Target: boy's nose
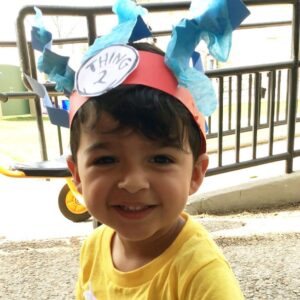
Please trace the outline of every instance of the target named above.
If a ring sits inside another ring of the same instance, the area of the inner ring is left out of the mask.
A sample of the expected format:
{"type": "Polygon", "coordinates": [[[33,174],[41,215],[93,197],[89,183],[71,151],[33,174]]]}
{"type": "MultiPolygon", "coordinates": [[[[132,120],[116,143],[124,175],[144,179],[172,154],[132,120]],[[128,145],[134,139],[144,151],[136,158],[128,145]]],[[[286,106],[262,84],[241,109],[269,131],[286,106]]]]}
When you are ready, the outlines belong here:
{"type": "Polygon", "coordinates": [[[130,171],[125,173],[122,177],[118,184],[118,188],[123,189],[127,191],[132,194],[140,191],[144,189],[148,189],[150,185],[144,173],[139,171],[140,170],[132,170],[130,171]]]}

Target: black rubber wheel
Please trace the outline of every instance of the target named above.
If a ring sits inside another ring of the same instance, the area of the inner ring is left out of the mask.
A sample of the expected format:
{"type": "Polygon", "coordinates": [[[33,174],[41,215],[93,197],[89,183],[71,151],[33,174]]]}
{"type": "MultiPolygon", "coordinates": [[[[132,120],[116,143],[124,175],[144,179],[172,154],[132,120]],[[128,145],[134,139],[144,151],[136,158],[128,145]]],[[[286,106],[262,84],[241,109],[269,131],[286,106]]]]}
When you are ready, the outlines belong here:
{"type": "Polygon", "coordinates": [[[61,190],[59,194],[58,201],[59,208],[64,217],[74,222],[82,222],[87,220],[91,217],[86,207],[79,202],[73,194],[69,188],[69,187],[66,183],[61,190]]]}

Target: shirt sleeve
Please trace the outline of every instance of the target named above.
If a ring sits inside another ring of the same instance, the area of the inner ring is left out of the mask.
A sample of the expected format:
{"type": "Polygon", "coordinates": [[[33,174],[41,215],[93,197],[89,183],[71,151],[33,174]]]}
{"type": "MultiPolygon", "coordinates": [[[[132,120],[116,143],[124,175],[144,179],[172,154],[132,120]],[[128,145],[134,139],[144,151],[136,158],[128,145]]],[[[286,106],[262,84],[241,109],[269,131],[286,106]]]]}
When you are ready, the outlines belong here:
{"type": "Polygon", "coordinates": [[[80,276],[77,281],[76,286],[75,292],[76,300],[84,300],[83,294],[84,292],[82,288],[82,283],[81,285],[80,276]]]}
{"type": "Polygon", "coordinates": [[[197,272],[186,282],[186,286],[183,290],[183,295],[181,295],[180,299],[191,300],[197,299],[206,300],[243,300],[245,299],[241,290],[239,284],[232,271],[229,265],[224,261],[216,259],[203,268],[197,272]]]}

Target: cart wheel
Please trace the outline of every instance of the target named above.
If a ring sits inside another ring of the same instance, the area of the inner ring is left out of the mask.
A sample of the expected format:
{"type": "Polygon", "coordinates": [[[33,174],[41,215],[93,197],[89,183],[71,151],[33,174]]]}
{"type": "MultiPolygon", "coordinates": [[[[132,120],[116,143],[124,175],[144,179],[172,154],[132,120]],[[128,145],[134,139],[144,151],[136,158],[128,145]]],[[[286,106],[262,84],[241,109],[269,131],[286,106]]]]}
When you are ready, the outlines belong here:
{"type": "Polygon", "coordinates": [[[59,208],[62,214],[68,219],[74,222],[80,222],[88,220],[90,217],[90,215],[86,207],[79,202],[73,194],[69,188],[67,184],[65,184],[61,190],[59,194],[58,201],[59,208]]]}

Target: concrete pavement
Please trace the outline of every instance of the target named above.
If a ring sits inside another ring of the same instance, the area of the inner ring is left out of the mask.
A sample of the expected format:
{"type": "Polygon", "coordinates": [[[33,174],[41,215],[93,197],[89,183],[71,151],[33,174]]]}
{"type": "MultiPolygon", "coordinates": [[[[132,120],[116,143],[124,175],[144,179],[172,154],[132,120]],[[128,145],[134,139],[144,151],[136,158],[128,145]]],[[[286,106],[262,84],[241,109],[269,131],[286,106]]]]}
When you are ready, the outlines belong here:
{"type": "MultiPolygon", "coordinates": [[[[291,174],[287,174],[253,181],[249,180],[249,182],[229,187],[226,187],[201,193],[201,188],[198,193],[190,197],[190,200],[187,206],[187,211],[192,214],[209,213],[217,213],[240,212],[246,210],[253,210],[261,208],[271,208],[289,205],[296,203],[300,203],[300,170],[291,174]]],[[[217,178],[211,177],[212,181],[218,182],[217,178]]]]}

